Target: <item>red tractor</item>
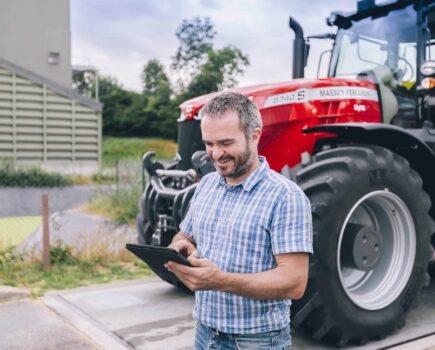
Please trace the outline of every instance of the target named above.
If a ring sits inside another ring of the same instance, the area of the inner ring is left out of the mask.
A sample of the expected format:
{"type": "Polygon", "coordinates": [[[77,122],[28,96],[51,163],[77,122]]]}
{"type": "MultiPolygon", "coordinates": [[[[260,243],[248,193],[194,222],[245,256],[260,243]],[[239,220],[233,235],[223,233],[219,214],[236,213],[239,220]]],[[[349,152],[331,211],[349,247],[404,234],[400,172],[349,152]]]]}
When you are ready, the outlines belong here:
{"type": "MultiPolygon", "coordinates": [[[[358,1],[358,11],[348,14],[333,12],[326,23],[336,28],[336,33],[310,37],[334,39],[327,79],[303,79],[309,46],[298,23],[290,17],[290,26],[295,33],[293,67],[293,80],[283,83],[258,85],[234,90],[252,98],[261,111],[264,127],[259,152],[267,158],[270,167],[299,184],[311,201],[314,229],[314,253],[310,258],[309,283],[304,297],[292,304],[292,327],[308,332],[315,339],[332,341],[342,346],[349,342],[363,343],[373,338],[383,337],[404,325],[407,313],[418,300],[421,288],[429,283],[428,265],[434,257],[435,208],[430,203],[435,200],[435,101],[432,90],[435,62],[430,59],[435,53],[435,4],[432,0],[400,0],[376,5],[374,0],[358,1]]],[[[214,169],[204,150],[200,129],[201,109],[214,93],[184,102],[180,107],[178,153],[173,161],[166,164],[153,160],[154,153],[144,155],[144,167],[149,176],[149,181],[139,202],[140,212],[136,220],[140,242],[165,246],[169,244],[187,210],[199,178],[214,169]]],[[[167,281],[174,284],[181,283],[175,279],[167,281]]]]}

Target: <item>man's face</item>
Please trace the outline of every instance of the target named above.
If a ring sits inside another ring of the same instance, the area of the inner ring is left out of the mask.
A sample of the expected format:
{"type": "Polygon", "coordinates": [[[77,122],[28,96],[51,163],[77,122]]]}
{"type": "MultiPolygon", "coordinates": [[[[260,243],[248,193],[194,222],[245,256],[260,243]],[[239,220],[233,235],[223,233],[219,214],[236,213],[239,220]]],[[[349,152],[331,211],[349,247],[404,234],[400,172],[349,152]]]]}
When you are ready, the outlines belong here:
{"type": "Polygon", "coordinates": [[[219,174],[225,177],[235,179],[240,177],[247,173],[250,169],[257,156],[256,148],[258,143],[256,133],[247,141],[245,135],[241,129],[237,112],[230,111],[221,116],[213,118],[204,117],[201,121],[201,128],[203,140],[205,144],[207,153],[212,160],[219,174]]]}

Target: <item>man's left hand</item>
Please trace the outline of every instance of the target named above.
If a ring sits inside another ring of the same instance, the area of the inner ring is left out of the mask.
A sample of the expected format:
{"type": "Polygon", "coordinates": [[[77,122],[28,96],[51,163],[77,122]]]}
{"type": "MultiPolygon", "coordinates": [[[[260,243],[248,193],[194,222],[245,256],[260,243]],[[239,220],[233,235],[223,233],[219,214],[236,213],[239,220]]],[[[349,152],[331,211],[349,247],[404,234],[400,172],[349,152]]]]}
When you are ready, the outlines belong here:
{"type": "Polygon", "coordinates": [[[220,290],[220,282],[222,278],[222,273],[216,264],[209,260],[204,258],[199,259],[191,256],[188,259],[192,267],[187,266],[170,261],[165,265],[167,269],[175,274],[187,287],[193,291],[206,290],[220,290]]]}

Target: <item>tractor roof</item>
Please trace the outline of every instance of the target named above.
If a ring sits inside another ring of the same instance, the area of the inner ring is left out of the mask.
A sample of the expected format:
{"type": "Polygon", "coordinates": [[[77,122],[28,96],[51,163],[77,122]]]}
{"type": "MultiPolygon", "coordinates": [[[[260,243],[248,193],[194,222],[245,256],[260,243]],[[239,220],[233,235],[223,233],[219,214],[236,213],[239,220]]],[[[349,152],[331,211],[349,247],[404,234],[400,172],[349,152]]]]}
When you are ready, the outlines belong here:
{"type": "MultiPolygon", "coordinates": [[[[376,4],[374,0],[362,0],[357,3],[359,9],[355,12],[348,13],[338,12],[332,12],[329,18],[326,19],[327,24],[331,26],[335,26],[346,29],[351,26],[352,21],[358,21],[365,18],[370,17],[381,17],[386,15],[390,11],[403,8],[411,4],[419,2],[415,0],[400,0],[384,2],[380,4],[376,4]]],[[[427,0],[424,2],[428,5],[435,5],[435,0],[427,0]]]]}

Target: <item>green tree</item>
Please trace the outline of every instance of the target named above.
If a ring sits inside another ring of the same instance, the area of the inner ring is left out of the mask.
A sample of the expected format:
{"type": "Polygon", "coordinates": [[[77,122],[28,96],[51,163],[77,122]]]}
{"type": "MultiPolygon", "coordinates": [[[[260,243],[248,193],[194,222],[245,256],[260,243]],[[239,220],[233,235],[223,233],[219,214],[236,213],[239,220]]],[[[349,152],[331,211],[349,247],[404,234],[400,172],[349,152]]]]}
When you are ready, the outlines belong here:
{"type": "Polygon", "coordinates": [[[114,77],[100,77],[100,100],[103,104],[103,134],[108,135],[142,135],[146,136],[148,131],[146,126],[147,124],[145,110],[147,103],[146,97],[141,94],[125,90],[114,77]]]}
{"type": "Polygon", "coordinates": [[[214,26],[208,17],[203,18],[195,17],[190,20],[183,20],[181,25],[177,28],[176,35],[179,41],[179,46],[173,60],[172,69],[183,69],[190,68],[197,69],[202,62],[208,51],[212,49],[213,45],[213,39],[217,33],[214,29],[214,26]]]}
{"type": "Polygon", "coordinates": [[[73,89],[77,91],[79,93],[87,96],[93,98],[95,98],[95,73],[88,71],[73,71],[72,77],[73,81],[73,89]]]}
{"type": "Polygon", "coordinates": [[[208,53],[206,62],[200,66],[200,72],[192,79],[183,95],[185,99],[191,98],[209,93],[211,92],[233,87],[237,84],[237,75],[243,74],[244,70],[243,67],[249,64],[248,58],[239,49],[229,46],[219,50],[210,50],[208,53]]]}
{"type": "MultiPolygon", "coordinates": [[[[99,90],[100,100],[103,104],[103,134],[108,135],[155,136],[176,139],[178,126],[176,121],[180,113],[178,105],[188,99],[226,88],[235,87],[238,78],[249,64],[247,56],[234,46],[227,46],[221,49],[215,49],[212,44],[216,34],[213,23],[207,18],[196,17],[191,20],[183,20],[175,35],[179,40],[179,46],[173,59],[171,67],[182,82],[175,91],[167,74],[164,65],[156,59],[149,60],[144,66],[141,76],[143,85],[142,94],[126,90],[116,79],[110,76],[101,76],[99,82],[99,90]]],[[[85,74],[76,74],[74,81],[77,90],[84,93],[93,92],[93,80],[85,74]]]]}
{"type": "Polygon", "coordinates": [[[169,80],[165,72],[164,67],[157,59],[151,59],[144,67],[142,74],[143,88],[143,93],[147,96],[158,96],[163,99],[169,99],[172,92],[169,80]]]}
{"type": "Polygon", "coordinates": [[[227,46],[219,50],[213,49],[213,39],[217,33],[212,22],[207,18],[194,17],[192,20],[184,20],[177,30],[176,35],[179,40],[179,46],[176,54],[173,58],[172,68],[179,73],[178,90],[179,95],[186,99],[231,87],[234,87],[237,83],[237,77],[244,73],[245,67],[249,65],[248,57],[242,53],[239,49],[233,46],[227,46]]]}
{"type": "Polygon", "coordinates": [[[173,94],[169,80],[165,72],[164,67],[158,60],[152,58],[144,67],[142,75],[143,87],[143,94],[147,99],[147,104],[144,110],[145,114],[144,120],[147,124],[146,126],[149,132],[153,135],[176,139],[177,127],[176,120],[179,114],[178,107],[174,101],[173,94]]]}

